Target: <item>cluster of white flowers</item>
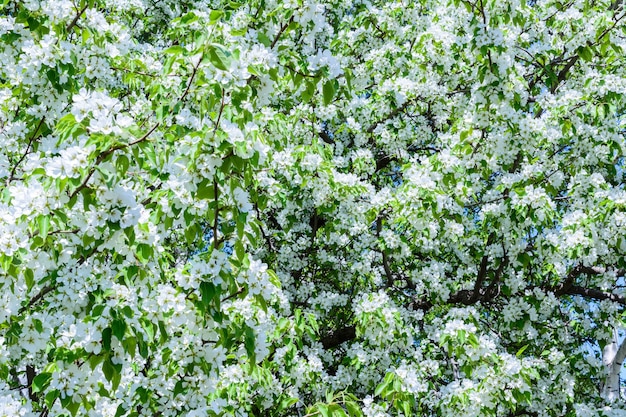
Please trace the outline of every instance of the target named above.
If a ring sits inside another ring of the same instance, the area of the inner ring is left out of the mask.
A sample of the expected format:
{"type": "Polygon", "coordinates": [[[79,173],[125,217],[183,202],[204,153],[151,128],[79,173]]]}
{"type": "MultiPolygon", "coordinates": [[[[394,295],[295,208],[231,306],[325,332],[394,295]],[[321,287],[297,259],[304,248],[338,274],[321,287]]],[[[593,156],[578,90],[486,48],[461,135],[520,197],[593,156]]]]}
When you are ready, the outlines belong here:
{"type": "Polygon", "coordinates": [[[18,391],[11,391],[9,387],[4,383],[0,387],[0,391],[2,394],[0,396],[0,417],[21,417],[27,415],[31,413],[30,407],[23,407],[18,391]]]}
{"type": "Polygon", "coordinates": [[[79,146],[73,146],[60,151],[58,156],[50,158],[46,166],[46,174],[53,178],[75,178],[81,175],[81,170],[87,166],[88,158],[91,149],[79,146]]]}
{"type": "Polygon", "coordinates": [[[336,57],[332,55],[331,51],[327,50],[319,50],[315,55],[308,58],[309,66],[310,71],[316,71],[321,68],[326,67],[329,73],[329,78],[334,79],[341,75],[343,72],[342,67],[339,61],[336,57]]]}

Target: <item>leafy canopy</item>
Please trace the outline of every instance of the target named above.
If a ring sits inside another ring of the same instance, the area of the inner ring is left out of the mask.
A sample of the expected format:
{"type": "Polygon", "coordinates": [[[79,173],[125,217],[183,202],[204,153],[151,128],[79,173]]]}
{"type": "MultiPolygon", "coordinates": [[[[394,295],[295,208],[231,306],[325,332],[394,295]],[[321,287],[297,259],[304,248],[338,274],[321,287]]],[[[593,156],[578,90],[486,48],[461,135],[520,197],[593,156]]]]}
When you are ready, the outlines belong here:
{"type": "Polygon", "coordinates": [[[413,416],[566,416],[619,415],[619,373],[626,348],[618,344],[626,303],[626,192],[624,188],[626,61],[626,11],[621,0],[466,0],[372,1],[329,0],[249,1],[187,0],[1,0],[0,27],[0,416],[413,416]]]}

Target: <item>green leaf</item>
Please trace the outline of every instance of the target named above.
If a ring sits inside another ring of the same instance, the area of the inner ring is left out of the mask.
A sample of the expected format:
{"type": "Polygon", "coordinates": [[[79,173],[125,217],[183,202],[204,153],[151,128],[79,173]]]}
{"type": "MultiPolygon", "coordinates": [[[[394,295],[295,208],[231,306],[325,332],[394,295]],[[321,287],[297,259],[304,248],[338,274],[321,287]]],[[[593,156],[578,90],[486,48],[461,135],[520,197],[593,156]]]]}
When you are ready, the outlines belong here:
{"type": "Polygon", "coordinates": [[[468,338],[468,340],[470,344],[473,348],[477,348],[481,345],[480,344],[475,334],[471,333],[468,338]]]}
{"type": "Polygon", "coordinates": [[[517,258],[518,258],[518,262],[519,262],[525,267],[529,265],[531,263],[532,259],[529,254],[525,253],[520,253],[517,258]]]}
{"type": "Polygon", "coordinates": [[[179,45],[175,45],[167,48],[162,52],[166,54],[180,55],[184,54],[186,51],[187,50],[183,47],[179,45]]]}
{"type": "Polygon", "coordinates": [[[254,330],[247,326],[245,330],[244,345],[247,353],[251,360],[251,362],[255,362],[255,337],[254,330]]]}
{"type": "Polygon", "coordinates": [[[175,385],[173,393],[174,395],[174,397],[179,394],[184,392],[183,380],[179,380],[175,385]]]}
{"type": "Polygon", "coordinates": [[[105,306],[101,304],[97,304],[99,305],[94,306],[92,310],[91,311],[91,316],[95,318],[95,317],[99,317],[101,315],[105,308],[105,306]]]}
{"type": "Polygon", "coordinates": [[[109,357],[102,364],[102,371],[107,381],[111,381],[115,372],[115,369],[109,357]]]}
{"type": "Polygon", "coordinates": [[[119,341],[123,341],[127,325],[126,325],[125,321],[124,321],[120,319],[116,319],[114,320],[113,320],[111,325],[112,333],[119,341]]]}
{"type": "Polygon", "coordinates": [[[122,343],[126,352],[133,358],[135,357],[136,353],[137,339],[134,337],[129,337],[124,339],[123,343],[122,343]]]}
{"type": "Polygon", "coordinates": [[[111,381],[111,389],[114,393],[117,390],[120,384],[121,380],[121,375],[122,377],[120,370],[121,364],[119,365],[114,365],[114,372],[111,381]]]}
{"type": "Polygon", "coordinates": [[[32,391],[35,393],[43,391],[43,390],[50,380],[52,376],[52,374],[47,372],[42,372],[33,378],[32,385],[32,391]]]}
{"type": "Polygon", "coordinates": [[[209,15],[210,23],[210,24],[214,24],[223,16],[224,12],[220,10],[212,10],[209,15]]]}
{"type": "Polygon", "coordinates": [[[55,131],[61,140],[66,138],[70,136],[72,132],[76,129],[78,123],[76,120],[74,115],[70,113],[66,115],[59,119],[55,127],[55,131]]]}
{"type": "Polygon", "coordinates": [[[148,357],[148,347],[147,343],[142,340],[143,339],[138,339],[139,352],[142,358],[147,359],[148,357]]]}
{"type": "Polygon", "coordinates": [[[213,44],[208,48],[209,58],[211,63],[220,70],[227,71],[230,66],[230,53],[222,46],[217,44],[213,44]]]}
{"type": "Polygon", "coordinates": [[[154,251],[151,245],[145,244],[138,244],[137,246],[138,254],[141,260],[145,262],[149,261],[152,257],[154,251]]]}
{"type": "Polygon", "coordinates": [[[314,314],[308,314],[306,317],[309,325],[312,330],[313,330],[315,334],[318,334],[319,332],[319,327],[316,319],[314,314]]]}
{"type": "Polygon", "coordinates": [[[167,342],[168,336],[167,331],[165,325],[165,324],[161,319],[158,323],[158,327],[160,332],[160,336],[159,341],[162,345],[166,340],[167,342]]]}
{"type": "Polygon", "coordinates": [[[593,56],[591,49],[588,47],[584,47],[582,46],[577,49],[578,56],[583,59],[583,60],[588,62],[592,60],[593,56]]]}
{"type": "Polygon", "coordinates": [[[240,240],[237,240],[234,245],[235,252],[238,260],[243,261],[245,254],[245,250],[243,245],[240,240]]]}
{"type": "Polygon", "coordinates": [[[117,409],[116,413],[114,417],[120,417],[124,415],[128,411],[124,408],[123,404],[120,404],[117,409]]]}
{"type": "Polygon", "coordinates": [[[413,414],[411,412],[412,406],[412,405],[410,401],[409,400],[405,400],[401,402],[402,406],[402,409],[405,416],[409,416],[413,414]]]}
{"type": "Polygon", "coordinates": [[[288,397],[282,399],[278,407],[280,411],[285,410],[291,407],[299,401],[298,398],[288,397]]]}
{"type": "Polygon", "coordinates": [[[269,281],[275,286],[278,288],[281,288],[281,283],[279,278],[275,271],[273,270],[268,269],[267,272],[269,277],[269,281]]]}
{"type": "Polygon", "coordinates": [[[306,82],[306,87],[305,91],[302,92],[301,98],[302,102],[308,102],[312,98],[316,91],[317,81],[317,80],[314,81],[308,80],[306,82]]]}
{"type": "Polygon", "coordinates": [[[154,338],[154,325],[152,322],[145,320],[147,321],[143,321],[142,326],[144,329],[148,338],[148,341],[152,341],[154,338]]]}
{"type": "Polygon", "coordinates": [[[41,320],[37,319],[31,319],[33,320],[33,324],[35,328],[36,331],[37,329],[37,332],[42,333],[43,331],[43,324],[41,320]]]}
{"type": "Polygon", "coordinates": [[[110,351],[111,347],[111,341],[112,331],[110,327],[108,327],[102,330],[102,339],[103,349],[106,351],[110,351]]]}
{"type": "Polygon", "coordinates": [[[325,395],[326,403],[330,404],[331,403],[334,401],[334,394],[332,390],[328,389],[327,388],[325,395]]]}
{"type": "Polygon", "coordinates": [[[460,329],[457,333],[459,342],[462,346],[465,343],[466,339],[466,333],[464,329],[460,329]]]}
{"type": "Polygon", "coordinates": [[[169,106],[167,105],[160,105],[162,106],[158,106],[155,112],[157,121],[160,123],[164,121],[165,116],[169,113],[169,106]]]}
{"type": "Polygon", "coordinates": [[[45,402],[48,408],[51,409],[53,404],[60,395],[60,391],[58,390],[52,390],[45,395],[45,402]]]}
{"type": "Polygon", "coordinates": [[[59,79],[58,72],[56,69],[49,69],[46,73],[48,80],[54,85],[58,84],[59,79]]]}
{"type": "Polygon", "coordinates": [[[169,74],[174,63],[177,59],[177,55],[171,55],[165,59],[165,63],[163,65],[163,70],[162,70],[164,74],[169,74]]]}
{"type": "Polygon", "coordinates": [[[34,274],[32,270],[33,269],[27,268],[24,271],[24,276],[26,284],[29,289],[33,287],[34,283],[34,274]]]}
{"type": "Polygon", "coordinates": [[[180,23],[187,25],[198,20],[198,16],[194,13],[193,12],[189,12],[180,18],[180,23]]]}
{"type": "Polygon", "coordinates": [[[350,416],[351,417],[361,417],[362,413],[356,402],[352,401],[346,401],[345,404],[346,407],[350,416]]]}
{"type": "Polygon", "coordinates": [[[130,163],[128,156],[124,154],[118,154],[116,160],[116,167],[118,172],[121,176],[125,175],[129,167],[130,163]]]}
{"type": "Polygon", "coordinates": [[[517,351],[516,356],[517,358],[521,357],[525,350],[528,349],[529,345],[530,344],[526,344],[517,351]]]}
{"type": "Polygon", "coordinates": [[[260,32],[257,34],[257,38],[260,43],[267,47],[269,47],[270,46],[272,41],[270,39],[265,33],[260,32]]]}
{"type": "Polygon", "coordinates": [[[216,294],[216,286],[211,283],[205,281],[200,284],[200,289],[202,300],[202,302],[206,308],[209,306],[213,300],[216,294]]]}
{"type": "Polygon", "coordinates": [[[344,417],[348,417],[345,411],[340,405],[336,404],[332,404],[330,405],[329,406],[329,412],[330,416],[344,417]]]}
{"type": "Polygon", "coordinates": [[[197,199],[205,199],[214,200],[214,190],[212,181],[208,179],[204,179],[199,183],[198,183],[196,195],[197,199]]]}
{"type": "Polygon", "coordinates": [[[261,307],[262,310],[266,313],[267,313],[268,309],[267,303],[263,296],[261,295],[257,295],[256,294],[255,299],[261,307]]]}
{"type": "Polygon", "coordinates": [[[323,85],[323,94],[324,104],[327,105],[331,103],[335,95],[336,90],[335,87],[335,80],[327,80],[323,85]]]}
{"type": "Polygon", "coordinates": [[[40,27],[40,22],[31,16],[30,15],[27,19],[28,27],[31,32],[35,32],[38,30],[36,29],[40,27]]]}
{"type": "Polygon", "coordinates": [[[247,217],[247,213],[241,211],[238,215],[237,222],[236,226],[238,239],[240,240],[243,238],[246,224],[247,217]]]}
{"type": "Polygon", "coordinates": [[[317,408],[320,413],[322,417],[328,417],[330,416],[328,406],[324,404],[319,404],[318,403],[317,408]]]}
{"type": "MultiPolygon", "coordinates": [[[[128,306],[123,307],[121,311],[127,318],[131,318],[134,317],[134,313],[132,308],[131,307],[127,305],[128,306]]],[[[136,267],[135,268],[136,270],[136,267]]]]}
{"type": "Polygon", "coordinates": [[[385,377],[382,383],[380,383],[377,387],[375,391],[375,396],[386,396],[386,393],[388,386],[392,385],[393,381],[393,374],[389,373],[385,376],[385,377]]]}

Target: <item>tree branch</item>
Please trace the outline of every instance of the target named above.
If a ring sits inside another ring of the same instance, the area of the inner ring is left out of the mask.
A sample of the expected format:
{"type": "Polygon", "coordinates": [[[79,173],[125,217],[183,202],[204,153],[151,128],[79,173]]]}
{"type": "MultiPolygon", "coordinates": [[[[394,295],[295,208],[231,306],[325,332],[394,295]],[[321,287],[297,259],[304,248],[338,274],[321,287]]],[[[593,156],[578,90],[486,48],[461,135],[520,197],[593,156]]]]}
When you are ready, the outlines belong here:
{"type": "Polygon", "coordinates": [[[273,49],[279,40],[282,34],[293,21],[294,17],[292,16],[287,23],[286,23],[282,26],[281,27],[279,31],[274,38],[270,46],[271,49],[273,49]]]}
{"type": "Polygon", "coordinates": [[[72,21],[67,25],[66,29],[66,33],[69,33],[76,25],[78,21],[82,15],[86,10],[88,8],[89,2],[86,2],[85,6],[80,10],[77,13],[72,21]]]}
{"type": "Polygon", "coordinates": [[[625,358],[626,360],[626,338],[621,344],[618,349],[616,354],[614,360],[615,365],[621,370],[622,365],[624,361],[625,358]]]}
{"type": "Polygon", "coordinates": [[[27,382],[26,382],[28,389],[28,396],[31,401],[36,402],[38,401],[38,396],[33,390],[33,386],[32,388],[33,381],[37,375],[35,371],[35,368],[31,365],[27,365],[26,368],[26,372],[27,382]]]}
{"type": "Polygon", "coordinates": [[[573,285],[566,290],[564,294],[571,295],[579,295],[588,298],[596,300],[608,300],[616,302],[622,305],[626,305],[626,298],[617,294],[602,291],[597,289],[587,288],[573,285]]]}
{"type": "Polygon", "coordinates": [[[24,153],[13,167],[9,176],[8,181],[9,183],[15,179],[15,175],[18,168],[25,159],[29,153],[32,145],[39,131],[45,120],[45,115],[39,122],[30,138],[25,152],[24,153]]]}
{"type": "Polygon", "coordinates": [[[474,302],[476,301],[481,297],[480,291],[487,274],[488,260],[488,256],[484,255],[481,260],[476,281],[474,286],[473,293],[470,299],[474,302]]]}
{"type": "Polygon", "coordinates": [[[554,94],[559,85],[565,80],[569,71],[572,67],[579,59],[579,55],[574,55],[568,59],[567,63],[561,70],[557,76],[557,80],[552,86],[550,90],[551,93],[554,94]]]}
{"type": "Polygon", "coordinates": [[[347,341],[354,339],[356,336],[356,326],[348,326],[343,328],[339,329],[332,333],[322,338],[321,342],[324,348],[328,349],[336,347],[347,341]]]}
{"type": "Polygon", "coordinates": [[[396,108],[381,119],[375,122],[371,125],[370,125],[366,131],[368,133],[373,133],[374,130],[382,123],[393,118],[394,117],[398,115],[402,112],[411,104],[412,104],[412,100],[408,100],[400,106],[396,108]]]}
{"type": "MultiPolygon", "coordinates": [[[[558,297],[568,295],[576,295],[595,300],[609,300],[620,304],[626,306],[626,298],[620,295],[604,291],[597,289],[574,285],[575,279],[583,273],[587,274],[596,275],[604,273],[604,269],[597,267],[591,267],[579,265],[571,270],[564,283],[556,287],[538,287],[545,291],[552,291],[558,297]]],[[[440,304],[455,305],[473,305],[479,302],[490,302],[502,296],[500,292],[490,287],[486,289],[480,287],[476,296],[475,288],[471,290],[466,289],[458,291],[450,296],[446,302],[440,304]]],[[[339,345],[356,337],[354,326],[347,326],[321,339],[324,348],[331,348],[339,345]]],[[[410,310],[423,310],[425,313],[436,305],[426,297],[419,299],[415,299],[406,306],[410,310]]],[[[626,342],[620,348],[623,352],[623,356],[620,360],[626,359],[626,342]]],[[[495,273],[498,277],[502,272],[502,264],[495,273]]],[[[618,270],[618,274],[623,273],[626,271],[618,270]]],[[[485,277],[488,271],[484,271],[485,277]]]]}
{"type": "Polygon", "coordinates": [[[334,144],[334,141],[329,135],[326,131],[320,131],[318,134],[319,137],[326,143],[330,144],[334,144]]]}
{"type": "Polygon", "coordinates": [[[55,286],[51,285],[47,285],[42,288],[33,298],[29,300],[28,304],[19,309],[18,314],[21,314],[34,305],[42,299],[49,293],[54,290],[55,286]]]}
{"type": "Polygon", "coordinates": [[[96,167],[102,162],[110,155],[114,152],[118,150],[133,146],[147,139],[160,125],[160,123],[157,123],[146,133],[140,138],[127,144],[118,145],[111,148],[101,153],[100,154],[92,167],[85,178],[78,187],[73,191],[69,197],[71,199],[77,195],[80,191],[86,187],[88,182],[95,171],[96,167]]]}

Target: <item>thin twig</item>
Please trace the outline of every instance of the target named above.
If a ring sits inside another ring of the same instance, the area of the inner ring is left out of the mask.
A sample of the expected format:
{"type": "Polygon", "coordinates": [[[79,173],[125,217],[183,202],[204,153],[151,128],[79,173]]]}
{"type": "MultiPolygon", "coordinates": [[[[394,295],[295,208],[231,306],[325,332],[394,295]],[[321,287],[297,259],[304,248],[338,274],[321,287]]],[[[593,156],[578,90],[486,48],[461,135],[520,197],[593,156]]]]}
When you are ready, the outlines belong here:
{"type": "Polygon", "coordinates": [[[146,133],[138,139],[127,144],[118,145],[111,148],[101,153],[96,160],[94,164],[89,171],[87,175],[80,185],[71,193],[70,198],[71,199],[77,195],[80,191],[86,187],[88,182],[92,176],[95,171],[97,166],[115,151],[129,147],[137,144],[146,140],[160,125],[160,123],[157,123],[146,133]]]}
{"type": "Polygon", "coordinates": [[[66,32],[69,33],[76,25],[81,15],[85,12],[88,7],[89,2],[86,2],[85,6],[75,15],[74,19],[70,22],[66,28],[66,32]]]}
{"type": "Polygon", "coordinates": [[[279,41],[280,37],[287,28],[293,21],[294,17],[292,16],[287,23],[286,23],[282,26],[281,27],[279,31],[274,38],[271,44],[270,48],[273,49],[278,41],[279,41]]]}
{"type": "Polygon", "coordinates": [[[15,179],[15,174],[17,169],[25,159],[28,154],[33,143],[39,131],[45,120],[45,116],[41,118],[41,119],[29,140],[26,151],[24,153],[13,167],[10,174],[8,181],[9,182],[15,179]]]}

